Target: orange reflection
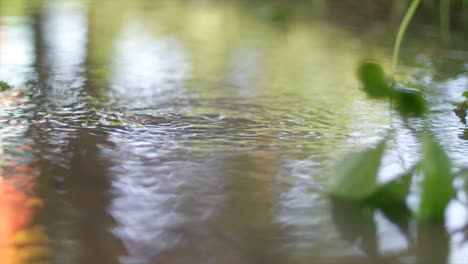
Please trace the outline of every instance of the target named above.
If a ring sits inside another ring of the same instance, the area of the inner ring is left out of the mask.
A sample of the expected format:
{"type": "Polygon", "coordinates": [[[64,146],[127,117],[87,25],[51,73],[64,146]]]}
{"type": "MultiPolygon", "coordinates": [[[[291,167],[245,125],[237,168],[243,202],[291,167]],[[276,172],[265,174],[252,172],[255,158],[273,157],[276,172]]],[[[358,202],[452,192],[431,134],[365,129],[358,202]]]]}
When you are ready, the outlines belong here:
{"type": "MultiPolygon", "coordinates": [[[[0,218],[0,237],[4,238],[7,237],[11,237],[15,230],[18,230],[23,228],[30,224],[32,217],[32,211],[26,206],[28,198],[24,192],[20,191],[16,187],[11,184],[7,183],[2,183],[0,186],[0,214],[3,218],[0,218]]],[[[4,245],[9,242],[4,239],[0,240],[0,245],[4,245]]]]}
{"type": "MultiPolygon", "coordinates": [[[[44,228],[38,225],[34,226],[34,217],[36,209],[42,206],[43,202],[32,194],[36,188],[36,183],[35,181],[39,174],[36,168],[30,165],[34,162],[22,157],[30,157],[27,152],[33,151],[32,147],[28,145],[18,145],[13,153],[21,153],[16,157],[12,157],[4,152],[0,138],[0,264],[23,264],[48,263],[51,256],[50,250],[48,246],[48,240],[44,228]],[[14,159],[16,161],[4,161],[7,156],[14,159]]],[[[0,93],[0,107],[5,106],[15,106],[27,103],[23,97],[27,92],[16,89],[0,93]]],[[[22,125],[17,122],[9,122],[7,126],[15,126],[22,125]]]]}
{"type": "MultiPolygon", "coordinates": [[[[36,175],[32,174],[8,174],[0,177],[0,264],[9,264],[32,263],[37,260],[44,260],[50,257],[51,253],[47,246],[48,240],[43,227],[39,226],[32,226],[33,222],[35,209],[43,205],[40,199],[33,197],[29,194],[35,187],[34,179],[36,175]]],[[[25,166],[15,166],[9,171],[16,171],[18,167],[22,172],[25,166]]]]}
{"type": "Polygon", "coordinates": [[[4,264],[13,263],[13,259],[12,254],[14,250],[13,236],[19,231],[26,228],[31,224],[33,215],[31,208],[27,206],[28,196],[13,185],[8,183],[0,183],[0,238],[1,236],[0,245],[0,264],[4,264]]]}

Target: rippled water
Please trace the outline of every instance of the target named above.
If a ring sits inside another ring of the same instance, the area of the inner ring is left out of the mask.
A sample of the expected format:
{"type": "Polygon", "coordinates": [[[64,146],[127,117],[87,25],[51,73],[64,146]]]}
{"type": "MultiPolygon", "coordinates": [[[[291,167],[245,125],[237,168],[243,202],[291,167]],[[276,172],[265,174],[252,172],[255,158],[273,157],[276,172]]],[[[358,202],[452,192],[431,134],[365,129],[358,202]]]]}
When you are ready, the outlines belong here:
{"type": "Polygon", "coordinates": [[[447,230],[431,230],[428,240],[437,241],[430,250],[422,240],[414,247],[408,238],[380,213],[374,215],[375,242],[369,243],[363,229],[363,240],[348,241],[350,216],[331,208],[326,192],[333,162],[345,152],[376,142],[392,127],[398,132],[386,157],[381,179],[392,177],[418,160],[416,132],[428,124],[447,150],[458,168],[467,167],[468,144],[465,125],[454,115],[452,101],[461,101],[460,94],[468,88],[467,52],[456,46],[444,49],[433,44],[435,37],[428,33],[407,41],[399,79],[410,87],[424,87],[431,102],[431,121],[410,120],[411,130],[404,127],[401,120],[389,114],[387,104],[365,99],[354,77],[354,68],[363,57],[377,57],[388,65],[392,37],[382,33],[388,26],[380,23],[363,30],[325,20],[312,21],[292,20],[280,26],[232,2],[212,4],[205,1],[93,1],[49,1],[33,6],[25,1],[0,1],[9,11],[0,12],[0,79],[13,83],[19,92],[5,92],[0,95],[1,188],[8,191],[0,194],[0,231],[4,237],[0,247],[0,263],[34,263],[39,259],[52,263],[380,263],[428,263],[424,255],[436,263],[447,256],[448,263],[461,264],[468,258],[468,246],[460,229],[467,221],[466,198],[460,178],[458,202],[454,201],[448,213],[447,230]]]}

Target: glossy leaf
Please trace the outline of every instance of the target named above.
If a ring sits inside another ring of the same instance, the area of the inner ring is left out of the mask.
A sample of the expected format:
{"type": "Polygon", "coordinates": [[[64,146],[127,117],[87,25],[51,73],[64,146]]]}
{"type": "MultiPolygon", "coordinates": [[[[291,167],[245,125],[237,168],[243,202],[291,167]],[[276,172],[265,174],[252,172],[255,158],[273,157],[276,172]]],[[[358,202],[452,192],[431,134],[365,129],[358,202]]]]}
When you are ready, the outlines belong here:
{"type": "Polygon", "coordinates": [[[378,189],[377,180],[377,174],[385,146],[386,141],[384,139],[377,147],[358,152],[351,152],[338,162],[334,174],[332,178],[330,191],[333,196],[355,200],[362,200],[366,199],[378,189]]]}
{"type": "Polygon", "coordinates": [[[433,137],[425,132],[422,139],[423,154],[421,164],[421,168],[423,175],[421,186],[421,192],[420,205],[416,212],[416,218],[420,221],[425,222],[443,219],[446,207],[449,202],[455,195],[455,191],[452,184],[454,178],[451,172],[451,163],[449,158],[441,146],[435,142],[433,137]]]}
{"type": "Polygon", "coordinates": [[[362,83],[363,89],[370,98],[384,98],[388,97],[391,93],[391,89],[389,87],[386,79],[385,74],[381,66],[376,63],[371,62],[367,62],[361,64],[358,70],[358,78],[362,83]]]}
{"type": "Polygon", "coordinates": [[[399,89],[395,91],[394,96],[396,107],[401,116],[405,117],[414,116],[418,117],[423,116],[427,109],[427,104],[425,99],[423,95],[419,90],[411,89],[399,89]]]}

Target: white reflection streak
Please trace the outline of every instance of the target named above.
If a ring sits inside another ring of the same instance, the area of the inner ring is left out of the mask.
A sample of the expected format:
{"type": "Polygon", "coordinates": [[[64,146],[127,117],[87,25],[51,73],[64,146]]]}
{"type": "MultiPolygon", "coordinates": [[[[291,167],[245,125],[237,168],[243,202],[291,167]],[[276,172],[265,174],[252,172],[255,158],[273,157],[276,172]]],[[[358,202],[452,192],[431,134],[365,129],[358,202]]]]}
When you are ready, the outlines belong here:
{"type": "Polygon", "coordinates": [[[224,197],[222,191],[223,185],[218,173],[210,164],[199,164],[176,154],[177,144],[162,136],[147,134],[143,135],[136,131],[132,131],[128,137],[115,133],[109,136],[109,140],[116,143],[116,147],[112,149],[102,148],[103,155],[111,157],[113,162],[111,170],[112,176],[112,191],[115,197],[110,205],[109,212],[117,222],[117,226],[112,230],[113,234],[120,239],[128,251],[128,255],[120,259],[120,263],[149,263],[160,254],[177,246],[188,242],[199,233],[205,233],[205,226],[219,210],[219,206],[223,204],[224,197]]]}
{"type": "Polygon", "coordinates": [[[230,66],[229,78],[230,83],[239,88],[240,95],[249,96],[255,93],[255,82],[261,75],[262,71],[260,61],[261,57],[258,50],[252,49],[247,49],[243,50],[240,50],[234,53],[231,59],[230,66]]]}
{"type": "Polygon", "coordinates": [[[287,190],[283,191],[276,207],[273,215],[275,222],[283,226],[287,232],[286,238],[287,242],[283,244],[286,250],[296,252],[293,254],[304,254],[304,252],[309,252],[319,246],[315,241],[333,241],[332,232],[327,232],[327,226],[329,219],[326,218],[328,214],[328,210],[319,193],[324,186],[316,180],[322,172],[320,162],[318,162],[311,157],[303,161],[291,161],[283,165],[277,179],[284,181],[285,178],[291,181],[291,187],[287,190]]]}
{"type": "Polygon", "coordinates": [[[468,209],[463,203],[453,201],[449,205],[446,212],[447,216],[446,224],[449,231],[454,234],[451,238],[451,245],[449,259],[449,263],[453,264],[464,263],[468,263],[468,242],[464,240],[462,229],[468,224],[468,209]]]}
{"type": "MultiPolygon", "coordinates": [[[[133,131],[130,138],[124,138],[117,133],[110,135],[109,140],[116,142],[117,149],[106,154],[113,156],[113,179],[112,186],[115,196],[110,207],[110,214],[117,220],[117,225],[112,232],[124,243],[128,251],[128,256],[121,258],[121,263],[146,263],[161,252],[172,248],[181,242],[184,226],[188,223],[201,222],[211,215],[211,211],[216,207],[217,199],[201,200],[198,192],[210,187],[210,183],[198,183],[195,171],[200,169],[187,162],[173,163],[161,163],[160,159],[169,160],[176,147],[170,138],[148,131],[138,135],[139,131],[133,131]],[[184,186],[197,186],[201,185],[195,193],[187,190],[183,191],[184,186]],[[194,218],[184,207],[198,212],[194,218]],[[199,197],[196,201],[189,196],[199,197]]],[[[182,95],[185,82],[190,76],[191,68],[188,55],[178,39],[173,36],[154,37],[138,22],[126,24],[116,42],[111,62],[111,90],[110,97],[119,102],[124,102],[126,107],[151,107],[158,103],[171,102],[172,98],[182,95]]]]}
{"type": "Polygon", "coordinates": [[[55,99],[55,103],[59,105],[70,104],[74,97],[72,96],[59,96],[70,91],[73,88],[77,89],[81,88],[84,82],[83,76],[84,71],[82,67],[86,59],[87,29],[87,19],[85,6],[79,3],[69,2],[56,2],[46,6],[45,19],[42,25],[42,31],[44,34],[46,50],[46,60],[50,68],[51,77],[49,81],[54,96],[49,96],[49,99],[55,99]]]}
{"type": "Polygon", "coordinates": [[[393,253],[403,252],[409,248],[409,241],[405,237],[403,233],[401,233],[397,226],[388,220],[382,212],[379,211],[374,214],[374,220],[376,223],[378,235],[378,248],[380,252],[384,254],[393,253]]]}
{"type": "Polygon", "coordinates": [[[179,40],[173,36],[167,36],[156,38],[142,28],[137,22],[126,25],[119,38],[115,47],[115,55],[113,56],[111,77],[112,83],[112,89],[114,94],[118,100],[130,101],[131,104],[135,104],[139,106],[149,106],[154,105],[155,101],[158,102],[171,99],[164,95],[170,93],[171,96],[180,94],[186,79],[190,77],[191,69],[188,57],[179,40]]]}
{"type": "Polygon", "coordinates": [[[31,25],[22,19],[12,19],[0,18],[0,79],[8,82],[15,86],[22,86],[27,80],[27,70],[34,62],[34,47],[32,39],[33,34],[32,33],[31,25]]]}

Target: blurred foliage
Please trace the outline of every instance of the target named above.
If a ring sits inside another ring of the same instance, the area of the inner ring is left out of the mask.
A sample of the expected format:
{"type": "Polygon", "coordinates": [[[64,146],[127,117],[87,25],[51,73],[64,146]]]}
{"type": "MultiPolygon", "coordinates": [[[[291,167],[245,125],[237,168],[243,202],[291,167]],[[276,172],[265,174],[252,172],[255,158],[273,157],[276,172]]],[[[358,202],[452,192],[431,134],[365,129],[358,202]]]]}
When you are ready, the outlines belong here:
{"type": "Polygon", "coordinates": [[[452,184],[454,178],[451,172],[451,162],[446,153],[440,145],[436,143],[432,136],[426,133],[422,137],[422,152],[423,154],[420,166],[423,176],[421,187],[421,201],[416,216],[418,220],[425,221],[435,219],[443,219],[446,206],[455,195],[455,191],[452,184]]]}
{"type": "MultiPolygon", "coordinates": [[[[338,163],[338,169],[332,178],[330,191],[333,196],[376,206],[391,213],[404,215],[408,210],[406,206],[406,200],[409,193],[412,175],[414,174],[422,177],[419,184],[419,193],[420,199],[418,207],[413,213],[418,222],[439,222],[444,219],[446,206],[455,196],[453,181],[454,177],[451,172],[451,162],[444,150],[426,130],[420,138],[422,142],[422,157],[416,169],[411,168],[395,181],[381,185],[377,185],[377,174],[383,154],[383,143],[379,144],[374,150],[369,150],[359,153],[350,154],[338,163]]],[[[407,118],[411,116],[423,117],[427,109],[427,103],[420,90],[404,88],[396,88],[396,84],[385,81],[387,78],[382,68],[377,63],[365,62],[359,66],[358,77],[362,84],[364,90],[369,98],[388,99],[390,106],[400,114],[408,127],[407,118]]],[[[421,0],[412,0],[407,12],[402,21],[395,44],[393,66],[395,71],[400,46],[407,27],[421,0]]],[[[393,79],[390,75],[388,79],[393,79]]]]}
{"type": "Polygon", "coordinates": [[[377,182],[377,172],[380,166],[381,160],[385,146],[385,141],[380,142],[376,148],[370,149],[360,152],[356,152],[350,153],[346,156],[337,164],[334,178],[331,184],[330,190],[333,195],[340,197],[358,200],[362,200],[368,198],[371,194],[375,192],[378,187],[377,182]]]}
{"type": "Polygon", "coordinates": [[[391,96],[391,90],[388,85],[385,74],[382,68],[377,63],[367,62],[361,64],[358,71],[358,75],[359,79],[363,85],[363,89],[370,98],[385,98],[391,96]]]}
{"type": "MultiPolygon", "coordinates": [[[[252,1],[244,0],[238,0],[232,2],[241,2],[251,10],[268,20],[275,22],[283,22],[295,18],[319,16],[324,16],[341,17],[350,15],[371,18],[376,21],[389,20],[393,21],[400,19],[411,0],[383,0],[379,1],[371,0],[363,0],[359,1],[347,0],[294,0],[290,1],[282,0],[269,0],[271,1],[257,0],[252,1]]],[[[440,26],[442,35],[447,36],[451,28],[466,28],[468,25],[468,4],[466,0],[421,0],[421,7],[418,13],[417,19],[440,26]]]]}
{"type": "Polygon", "coordinates": [[[1,81],[0,82],[0,91],[4,91],[12,88],[11,85],[10,86],[7,82],[1,81]]]}
{"type": "MultiPolygon", "coordinates": [[[[296,19],[329,16],[337,17],[344,16],[358,16],[370,18],[377,20],[392,20],[399,19],[410,1],[408,0],[363,0],[359,1],[351,0],[230,0],[222,2],[229,3],[234,3],[242,7],[243,12],[250,13],[262,19],[280,24],[296,19]]],[[[468,4],[466,0],[422,0],[422,5],[418,19],[439,24],[442,31],[448,31],[451,27],[460,28],[468,26],[468,4]]],[[[0,0],[0,15],[5,16],[13,16],[22,14],[26,11],[35,9],[48,0],[0,0]]],[[[212,0],[181,0],[181,2],[189,5],[201,3],[218,5],[220,1],[212,0]]],[[[117,1],[102,1],[74,0],[93,5],[106,6],[111,5],[117,1]]],[[[153,5],[155,1],[150,0],[134,1],[139,2],[143,5],[153,5]]],[[[173,0],[167,1],[156,1],[158,5],[167,2],[173,2],[173,0]]],[[[119,13],[115,13],[112,17],[119,17],[119,13]]],[[[106,10],[111,14],[110,10],[106,10]]]]}
{"type": "MultiPolygon", "coordinates": [[[[407,252],[415,251],[416,263],[446,263],[448,260],[450,245],[449,241],[450,237],[444,225],[445,210],[450,201],[457,196],[453,184],[455,176],[452,172],[452,166],[451,161],[442,147],[426,129],[419,138],[422,143],[422,156],[419,162],[394,179],[386,183],[378,183],[378,173],[384,154],[386,139],[379,143],[376,147],[358,152],[350,153],[337,163],[337,168],[331,180],[330,188],[332,215],[333,221],[344,238],[353,243],[360,241],[360,247],[373,263],[387,263],[390,258],[379,251],[377,229],[377,224],[375,218],[378,213],[387,220],[396,225],[408,243],[407,252]],[[416,193],[420,197],[416,207],[412,211],[407,204],[408,197],[416,193]],[[416,232],[411,232],[410,226],[417,226],[416,232]]],[[[358,76],[368,97],[386,99],[395,103],[389,105],[401,115],[408,127],[408,116],[426,117],[427,103],[423,95],[419,90],[404,88],[396,88],[396,84],[391,82],[377,63],[365,62],[359,66],[358,76]]],[[[400,263],[399,260],[404,258],[403,254],[391,257],[391,262],[400,263]]],[[[468,227],[464,227],[460,232],[466,232],[468,227]]]]}
{"type": "Polygon", "coordinates": [[[401,211],[405,212],[407,210],[406,201],[407,196],[409,192],[412,178],[413,170],[409,170],[408,172],[397,178],[384,184],[378,188],[372,195],[368,197],[368,202],[375,207],[382,209],[386,211],[401,211]]]}
{"type": "MultiPolygon", "coordinates": [[[[451,163],[445,152],[432,136],[425,132],[421,138],[423,156],[416,170],[410,168],[404,175],[389,183],[381,185],[377,184],[377,173],[383,154],[383,142],[374,149],[356,153],[351,153],[337,164],[337,169],[331,183],[330,191],[333,196],[375,205],[380,208],[391,208],[390,212],[398,213],[400,210],[403,214],[408,210],[405,204],[406,198],[409,194],[410,179],[413,174],[422,175],[422,180],[420,186],[420,203],[418,208],[414,213],[417,220],[423,222],[437,221],[443,219],[446,206],[455,195],[455,192],[452,185],[454,177],[451,173],[451,163]]],[[[423,117],[427,109],[425,98],[420,91],[413,89],[398,89],[390,87],[386,80],[384,72],[377,63],[364,62],[360,67],[358,73],[365,91],[370,98],[385,98],[394,102],[393,107],[406,121],[409,116],[423,117]]]]}
{"type": "Polygon", "coordinates": [[[419,117],[423,116],[427,109],[427,103],[423,95],[419,90],[415,89],[411,89],[405,88],[407,89],[395,89],[393,99],[395,102],[395,106],[401,116],[405,118],[413,116],[419,117]]]}

